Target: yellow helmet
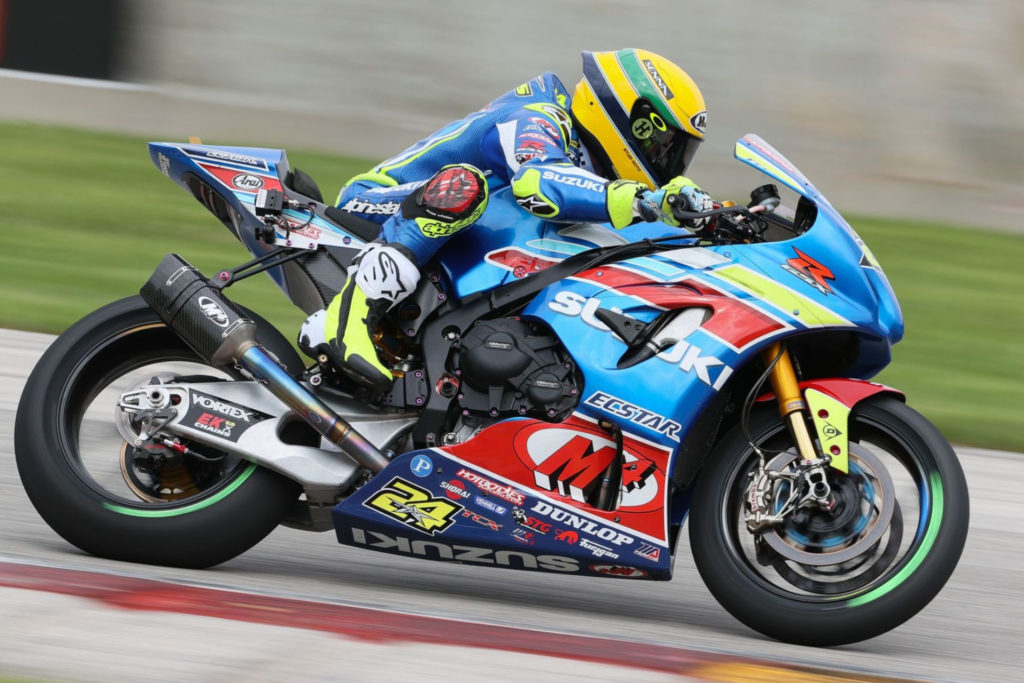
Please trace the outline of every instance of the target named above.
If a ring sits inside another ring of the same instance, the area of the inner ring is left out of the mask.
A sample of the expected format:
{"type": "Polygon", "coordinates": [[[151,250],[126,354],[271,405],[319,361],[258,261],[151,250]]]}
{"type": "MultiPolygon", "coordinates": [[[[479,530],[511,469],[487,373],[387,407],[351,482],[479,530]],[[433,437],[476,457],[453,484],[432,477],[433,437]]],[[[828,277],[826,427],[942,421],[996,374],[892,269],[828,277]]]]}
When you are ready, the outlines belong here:
{"type": "Polygon", "coordinates": [[[571,106],[571,111],[584,145],[604,164],[620,178],[638,181],[656,189],[675,177],[684,174],[705,136],[706,112],[703,96],[695,83],[686,72],[665,58],[644,50],[624,49],[619,51],[583,52],[583,77],[576,86],[571,106]]]}

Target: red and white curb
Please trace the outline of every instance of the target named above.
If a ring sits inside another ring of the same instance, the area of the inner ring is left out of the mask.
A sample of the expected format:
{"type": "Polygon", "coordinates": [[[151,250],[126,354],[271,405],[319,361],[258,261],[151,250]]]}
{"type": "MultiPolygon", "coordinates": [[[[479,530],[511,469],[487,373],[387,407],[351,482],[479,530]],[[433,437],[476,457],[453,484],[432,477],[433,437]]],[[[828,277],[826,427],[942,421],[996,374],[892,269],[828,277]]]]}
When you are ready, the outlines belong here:
{"type": "Polygon", "coordinates": [[[903,681],[861,673],[844,673],[645,643],[462,621],[338,604],[171,583],[135,577],[0,561],[0,587],[47,592],[96,601],[107,607],[128,610],[173,613],[316,631],[375,644],[412,643],[491,649],[645,670],[700,680],[727,681],[903,681]]]}

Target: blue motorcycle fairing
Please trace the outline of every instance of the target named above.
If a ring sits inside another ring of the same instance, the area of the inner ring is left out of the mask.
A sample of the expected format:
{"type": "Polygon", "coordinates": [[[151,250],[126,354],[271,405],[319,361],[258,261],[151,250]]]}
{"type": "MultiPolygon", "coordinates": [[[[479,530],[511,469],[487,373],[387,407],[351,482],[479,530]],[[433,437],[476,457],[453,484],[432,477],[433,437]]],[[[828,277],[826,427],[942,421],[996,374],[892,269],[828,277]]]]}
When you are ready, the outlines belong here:
{"type": "Polygon", "coordinates": [[[564,504],[561,500],[541,494],[436,449],[424,449],[400,455],[367,484],[336,505],[332,512],[338,540],[342,544],[408,556],[538,571],[655,580],[671,579],[671,557],[664,543],[564,504]],[[482,479],[489,482],[490,494],[473,482],[482,479]],[[505,497],[493,494],[497,488],[505,497]]]}

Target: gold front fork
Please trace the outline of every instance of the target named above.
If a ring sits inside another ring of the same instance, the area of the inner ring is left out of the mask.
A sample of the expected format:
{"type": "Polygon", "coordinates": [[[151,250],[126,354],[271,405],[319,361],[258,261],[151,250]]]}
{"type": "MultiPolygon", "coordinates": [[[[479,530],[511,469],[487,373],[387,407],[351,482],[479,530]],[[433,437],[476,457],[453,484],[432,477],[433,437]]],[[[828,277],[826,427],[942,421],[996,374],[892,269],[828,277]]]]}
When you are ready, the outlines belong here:
{"type": "Polygon", "coordinates": [[[775,343],[765,351],[763,357],[766,364],[770,364],[778,357],[770,375],[771,384],[778,400],[780,415],[787,423],[802,459],[813,461],[819,458],[805,420],[807,406],[802,396],[794,368],[788,352],[780,343],[775,343]]]}

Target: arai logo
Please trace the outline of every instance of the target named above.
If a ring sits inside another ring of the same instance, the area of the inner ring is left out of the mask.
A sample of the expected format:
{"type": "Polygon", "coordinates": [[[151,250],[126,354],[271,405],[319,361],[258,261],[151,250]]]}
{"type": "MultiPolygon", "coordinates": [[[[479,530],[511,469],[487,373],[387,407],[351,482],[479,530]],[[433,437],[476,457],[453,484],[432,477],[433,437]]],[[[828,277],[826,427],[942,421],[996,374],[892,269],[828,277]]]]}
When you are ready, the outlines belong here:
{"type": "Polygon", "coordinates": [[[237,174],[232,179],[232,184],[239,189],[253,191],[257,190],[263,187],[264,181],[258,176],[250,174],[237,174]]]}
{"type": "Polygon", "coordinates": [[[220,327],[227,327],[230,319],[219,305],[208,297],[203,296],[198,298],[197,302],[202,312],[211,322],[220,327]]]}

